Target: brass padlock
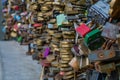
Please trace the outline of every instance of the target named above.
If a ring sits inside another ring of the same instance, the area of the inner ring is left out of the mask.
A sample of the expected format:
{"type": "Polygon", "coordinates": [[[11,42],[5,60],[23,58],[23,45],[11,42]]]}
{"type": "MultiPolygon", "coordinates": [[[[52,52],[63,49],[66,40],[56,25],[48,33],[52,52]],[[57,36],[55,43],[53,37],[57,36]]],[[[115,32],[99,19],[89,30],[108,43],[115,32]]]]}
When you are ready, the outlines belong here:
{"type": "Polygon", "coordinates": [[[63,64],[68,64],[69,62],[70,61],[66,61],[60,60],[60,63],[63,64]]]}
{"type": "Polygon", "coordinates": [[[97,62],[99,63],[95,63],[95,69],[100,72],[103,73],[107,73],[110,77],[111,72],[115,70],[116,68],[115,63],[114,62],[108,63],[103,63],[105,64],[101,63],[97,62]]]}
{"type": "Polygon", "coordinates": [[[60,53],[69,53],[70,55],[71,49],[72,48],[60,48],[60,53]]]}
{"type": "Polygon", "coordinates": [[[67,41],[63,40],[65,41],[60,41],[60,45],[64,45],[72,43],[69,41],[67,41]]]}
{"type": "Polygon", "coordinates": [[[51,65],[55,67],[59,67],[59,63],[56,59],[56,61],[52,61],[51,64],[51,65]]]}
{"type": "Polygon", "coordinates": [[[55,42],[53,41],[58,42],[61,40],[57,38],[52,38],[52,40],[50,41],[55,42]]]}
{"type": "Polygon", "coordinates": [[[60,71],[72,71],[73,70],[72,67],[67,67],[69,68],[60,68],[60,71]]]}
{"type": "Polygon", "coordinates": [[[73,56],[72,55],[60,54],[60,57],[63,58],[72,58],[73,56]]]}
{"type": "Polygon", "coordinates": [[[66,39],[75,39],[75,35],[70,35],[72,36],[68,35],[63,35],[63,38],[66,39]]]}
{"type": "Polygon", "coordinates": [[[44,0],[39,0],[37,1],[39,4],[43,4],[44,2],[44,0]]]}
{"type": "Polygon", "coordinates": [[[51,42],[50,47],[55,48],[59,47],[59,46],[53,43],[52,44],[51,42]]]}
{"type": "Polygon", "coordinates": [[[75,74],[74,73],[74,71],[68,71],[70,72],[65,72],[65,74],[64,75],[66,76],[75,74]]]}
{"type": "Polygon", "coordinates": [[[70,51],[69,52],[65,52],[59,53],[62,55],[68,55],[72,54],[70,51]]]}
{"type": "Polygon", "coordinates": [[[50,19],[49,23],[50,22],[52,24],[56,23],[56,19],[50,19]]]}
{"type": "Polygon", "coordinates": [[[115,35],[117,36],[117,41],[120,46],[120,34],[115,35]]]}
{"type": "Polygon", "coordinates": [[[63,79],[69,80],[73,78],[74,78],[74,74],[71,75],[62,77],[64,78],[63,79]]]}
{"type": "Polygon", "coordinates": [[[60,47],[64,48],[68,48],[73,46],[73,44],[67,44],[65,45],[60,45],[60,47]]]}
{"type": "Polygon", "coordinates": [[[39,17],[43,17],[43,13],[42,12],[38,12],[37,15],[39,17]]]}
{"type": "Polygon", "coordinates": [[[41,17],[37,17],[37,20],[40,21],[44,21],[44,18],[41,17]]]}
{"type": "Polygon", "coordinates": [[[118,16],[120,12],[120,8],[119,10],[120,6],[119,8],[120,2],[119,0],[112,0],[110,3],[110,8],[111,6],[109,13],[111,17],[111,18],[116,19],[118,19],[120,16],[118,16]]]}
{"type": "Polygon", "coordinates": [[[69,58],[62,58],[62,60],[67,61],[69,61],[73,58],[67,57],[69,58]]]}
{"type": "Polygon", "coordinates": [[[53,48],[51,49],[53,52],[58,51],[59,53],[60,49],[58,48],[53,48]]]}
{"type": "Polygon", "coordinates": [[[62,34],[60,33],[56,33],[52,36],[56,38],[61,38],[62,36],[62,34]]]}
{"type": "Polygon", "coordinates": [[[46,1],[44,5],[52,5],[54,3],[51,1],[47,1],[47,3],[46,1]]]}
{"type": "Polygon", "coordinates": [[[50,8],[44,5],[44,6],[41,7],[41,10],[44,11],[49,11],[50,9],[50,8]]]}
{"type": "Polygon", "coordinates": [[[61,69],[62,68],[66,68],[71,67],[67,64],[60,64],[61,69]]]}

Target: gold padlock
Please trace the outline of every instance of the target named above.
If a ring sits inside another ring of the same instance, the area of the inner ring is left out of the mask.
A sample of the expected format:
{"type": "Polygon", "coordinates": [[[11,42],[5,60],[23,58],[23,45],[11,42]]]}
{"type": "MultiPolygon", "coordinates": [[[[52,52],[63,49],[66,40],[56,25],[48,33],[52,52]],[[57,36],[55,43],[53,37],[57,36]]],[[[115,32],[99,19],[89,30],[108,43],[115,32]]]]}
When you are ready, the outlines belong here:
{"type": "Polygon", "coordinates": [[[120,34],[115,35],[117,36],[117,41],[120,46],[120,34]]]}
{"type": "Polygon", "coordinates": [[[37,17],[37,20],[40,21],[44,21],[44,18],[41,17],[37,17]]]}
{"type": "Polygon", "coordinates": [[[59,48],[52,48],[51,46],[51,52],[58,51],[59,51],[59,48]]]}
{"type": "Polygon", "coordinates": [[[39,17],[43,17],[43,13],[42,12],[38,12],[37,15],[39,17]]]}
{"type": "Polygon", "coordinates": [[[44,2],[44,0],[38,0],[38,3],[43,4],[44,2]]]}
{"type": "Polygon", "coordinates": [[[69,54],[71,53],[71,48],[60,48],[60,53],[64,53],[69,54]]]}
{"type": "Polygon", "coordinates": [[[50,21],[49,22],[53,24],[56,23],[56,19],[50,19],[50,21]]]}
{"type": "Polygon", "coordinates": [[[60,45],[72,44],[71,43],[70,41],[66,41],[64,40],[65,41],[60,41],[60,45]]]}
{"type": "Polygon", "coordinates": [[[69,62],[70,61],[66,61],[60,60],[60,63],[63,64],[68,64],[69,62]]]}
{"type": "Polygon", "coordinates": [[[103,73],[107,73],[108,75],[112,74],[110,73],[116,69],[115,63],[113,62],[111,63],[106,63],[104,64],[100,63],[96,63],[95,65],[95,69],[100,72],[103,73]]]}
{"type": "Polygon", "coordinates": [[[60,57],[63,58],[70,58],[68,57],[72,58],[73,56],[69,54],[68,55],[66,54],[61,54],[60,52],[60,57]]]}
{"type": "Polygon", "coordinates": [[[51,65],[55,67],[59,67],[59,63],[56,59],[56,61],[52,61],[51,64],[51,65]]]}
{"type": "Polygon", "coordinates": [[[66,68],[71,67],[67,64],[60,64],[61,69],[62,68],[66,68]]]}
{"type": "Polygon", "coordinates": [[[56,33],[52,36],[56,38],[61,38],[62,36],[62,34],[60,33],[56,33]]]}
{"type": "Polygon", "coordinates": [[[75,39],[75,35],[70,35],[72,36],[68,35],[63,35],[63,38],[66,39],[75,39]]]}
{"type": "Polygon", "coordinates": [[[70,67],[66,68],[60,68],[60,71],[70,71],[74,70],[70,67]]]}
{"type": "Polygon", "coordinates": [[[74,73],[74,71],[68,71],[70,72],[65,72],[65,74],[63,75],[67,76],[75,74],[74,73]]]}
{"type": "Polygon", "coordinates": [[[67,61],[69,61],[73,58],[67,57],[69,58],[62,58],[62,60],[67,61]]]}
{"type": "Polygon", "coordinates": [[[71,75],[62,77],[64,78],[63,79],[71,80],[69,79],[74,78],[74,74],[71,75]]]}
{"type": "Polygon", "coordinates": [[[67,44],[65,45],[60,45],[60,47],[64,48],[68,48],[73,46],[73,44],[67,44]]]}
{"type": "Polygon", "coordinates": [[[70,22],[63,22],[62,25],[65,26],[71,27],[73,24],[70,22]]]}
{"type": "Polygon", "coordinates": [[[59,47],[59,46],[53,43],[52,44],[51,42],[50,47],[55,48],[59,47]]]}
{"type": "Polygon", "coordinates": [[[52,5],[53,2],[52,1],[48,1],[43,5],[52,5]]]}
{"type": "Polygon", "coordinates": [[[46,6],[42,6],[41,9],[42,11],[46,11],[51,10],[46,6]]]}

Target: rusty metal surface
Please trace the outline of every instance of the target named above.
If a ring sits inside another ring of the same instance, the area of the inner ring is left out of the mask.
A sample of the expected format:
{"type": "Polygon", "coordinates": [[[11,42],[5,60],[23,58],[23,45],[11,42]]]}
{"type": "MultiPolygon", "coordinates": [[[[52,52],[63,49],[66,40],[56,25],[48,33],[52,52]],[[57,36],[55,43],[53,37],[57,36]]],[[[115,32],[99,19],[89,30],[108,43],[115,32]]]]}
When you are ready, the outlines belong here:
{"type": "Polygon", "coordinates": [[[101,61],[107,60],[115,57],[116,55],[115,51],[113,50],[97,50],[99,51],[95,51],[88,55],[88,59],[89,57],[90,62],[101,61]]]}

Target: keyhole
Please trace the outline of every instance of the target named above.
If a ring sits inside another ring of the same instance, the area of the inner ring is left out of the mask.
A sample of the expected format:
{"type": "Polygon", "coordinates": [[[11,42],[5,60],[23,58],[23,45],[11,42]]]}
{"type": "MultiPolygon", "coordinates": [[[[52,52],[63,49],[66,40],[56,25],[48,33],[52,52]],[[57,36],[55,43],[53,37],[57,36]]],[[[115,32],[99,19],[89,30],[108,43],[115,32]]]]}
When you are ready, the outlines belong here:
{"type": "Polygon", "coordinates": [[[101,52],[99,55],[100,58],[103,58],[104,56],[103,52],[102,54],[101,52]]]}

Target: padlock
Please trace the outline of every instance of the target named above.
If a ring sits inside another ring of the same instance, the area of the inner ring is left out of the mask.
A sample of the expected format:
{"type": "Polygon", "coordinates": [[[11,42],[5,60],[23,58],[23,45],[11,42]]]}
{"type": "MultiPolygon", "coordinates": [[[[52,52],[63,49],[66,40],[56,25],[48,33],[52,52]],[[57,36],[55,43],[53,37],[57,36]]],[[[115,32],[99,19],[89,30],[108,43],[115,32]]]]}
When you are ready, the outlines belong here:
{"type": "Polygon", "coordinates": [[[76,30],[82,37],[86,37],[84,36],[91,31],[91,29],[83,23],[84,24],[81,24],[78,28],[77,26],[76,30]]]}
{"type": "Polygon", "coordinates": [[[46,12],[52,9],[51,8],[50,6],[43,5],[41,8],[42,11],[46,11],[46,12]]]}
{"type": "Polygon", "coordinates": [[[108,13],[110,8],[109,4],[103,1],[98,1],[98,2],[91,6],[89,10],[90,14],[94,17],[91,17],[95,19],[95,23],[96,21],[99,25],[100,24],[99,21],[98,17],[97,19],[96,16],[99,17],[98,15],[100,15],[98,14],[102,15],[100,18],[103,16],[104,16],[104,19],[101,20],[103,20],[101,25],[104,25],[106,21],[109,17],[109,13],[108,13]],[[102,5],[101,6],[101,4],[102,4],[102,5]]]}
{"type": "Polygon", "coordinates": [[[60,64],[59,63],[56,59],[55,61],[52,61],[51,64],[53,67],[57,67],[58,68],[60,64]]]}
{"type": "Polygon", "coordinates": [[[60,63],[63,64],[68,64],[69,62],[70,61],[66,61],[60,60],[60,63]]]}
{"type": "MultiPolygon", "coordinates": [[[[61,55],[66,55],[73,54],[69,51],[67,52],[60,52],[61,55]]],[[[61,50],[60,49],[60,51],[61,51],[61,50]]]]}
{"type": "Polygon", "coordinates": [[[77,16],[67,16],[66,19],[69,20],[75,20],[80,18],[77,16]]]}
{"type": "MultiPolygon", "coordinates": [[[[77,76],[76,76],[78,80],[86,80],[87,75],[84,71],[84,73],[77,73],[77,76]]],[[[92,78],[92,80],[93,80],[93,79],[92,78]]]]}
{"type": "Polygon", "coordinates": [[[119,32],[118,26],[108,22],[104,25],[104,27],[101,35],[104,37],[114,40],[116,39],[116,36],[119,32]]]}
{"type": "Polygon", "coordinates": [[[64,41],[60,41],[60,45],[62,45],[71,44],[71,41],[62,40],[64,41]]]}
{"type": "Polygon", "coordinates": [[[60,14],[56,17],[57,21],[57,25],[60,26],[62,26],[63,21],[64,22],[68,22],[66,18],[66,15],[64,14],[60,14]]]}
{"type": "Polygon", "coordinates": [[[120,45],[120,34],[118,34],[116,35],[117,39],[118,45],[120,45]]]}
{"type": "Polygon", "coordinates": [[[87,34],[86,35],[84,39],[85,44],[90,48],[88,49],[94,50],[100,48],[103,44],[105,40],[104,39],[101,35],[101,31],[97,29],[96,29],[92,31],[87,34]]]}
{"type": "Polygon", "coordinates": [[[79,11],[75,10],[71,11],[65,11],[65,14],[70,15],[74,15],[79,14],[79,11]]]}
{"type": "Polygon", "coordinates": [[[118,19],[120,16],[118,16],[118,15],[120,11],[119,7],[120,3],[120,1],[118,0],[111,0],[110,5],[110,9],[109,13],[111,18],[116,19],[118,19]]]}
{"type": "Polygon", "coordinates": [[[73,75],[74,73],[74,71],[68,71],[70,72],[66,72],[65,71],[64,76],[73,75]]]}
{"type": "Polygon", "coordinates": [[[46,59],[50,62],[54,61],[56,59],[55,56],[56,55],[51,54],[53,55],[48,55],[46,59]]]}
{"type": "Polygon", "coordinates": [[[60,71],[64,71],[65,72],[74,70],[70,67],[66,68],[60,68],[60,71]]]}
{"type": "Polygon", "coordinates": [[[37,17],[43,17],[43,13],[41,12],[37,12],[37,17]]]}
{"type": "Polygon", "coordinates": [[[61,38],[62,36],[62,34],[60,33],[56,33],[52,36],[56,38],[61,38]]]}
{"type": "Polygon", "coordinates": [[[57,42],[57,43],[61,40],[59,38],[55,38],[53,37],[51,41],[53,42],[57,42]]]}
{"type": "Polygon", "coordinates": [[[12,30],[14,31],[11,31],[10,36],[14,38],[18,36],[16,35],[18,35],[16,30],[12,30]]]}
{"type": "Polygon", "coordinates": [[[74,74],[71,75],[62,77],[64,78],[62,79],[69,80],[71,79],[74,78],[74,74]]]}
{"type": "Polygon", "coordinates": [[[107,61],[115,57],[116,55],[115,51],[113,50],[96,50],[98,51],[94,51],[88,55],[88,57],[90,61],[90,62],[101,61],[107,61]]]}
{"type": "Polygon", "coordinates": [[[67,64],[62,64],[61,62],[60,67],[62,68],[66,68],[70,67],[67,62],[67,64]]]}
{"type": "Polygon", "coordinates": [[[71,57],[72,58],[69,57],[67,58],[63,58],[61,59],[65,61],[69,61],[73,58],[71,57]]]}
{"type": "Polygon", "coordinates": [[[62,27],[68,27],[68,28],[72,26],[73,24],[70,22],[62,22],[62,27]]]}
{"type": "Polygon", "coordinates": [[[50,46],[52,48],[58,48],[59,46],[53,43],[51,43],[50,46]]]}
{"type": "Polygon", "coordinates": [[[71,35],[63,35],[63,38],[66,39],[74,39],[76,37],[73,35],[69,36],[71,35]]]}
{"type": "Polygon", "coordinates": [[[115,63],[113,62],[109,63],[103,63],[105,64],[100,63],[95,66],[95,69],[100,72],[103,73],[107,73],[109,77],[111,73],[111,72],[115,70],[116,68],[115,63]]]}
{"type": "Polygon", "coordinates": [[[56,23],[56,19],[50,19],[50,23],[52,24],[56,23]]]}
{"type": "Polygon", "coordinates": [[[71,59],[72,55],[70,55],[60,54],[60,57],[63,58],[69,58],[70,57],[71,59]]]}
{"type": "Polygon", "coordinates": [[[51,47],[51,51],[54,52],[59,52],[61,50],[58,48],[54,48],[52,49],[51,47]]]}

